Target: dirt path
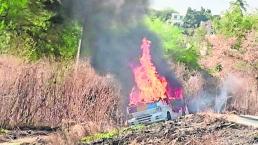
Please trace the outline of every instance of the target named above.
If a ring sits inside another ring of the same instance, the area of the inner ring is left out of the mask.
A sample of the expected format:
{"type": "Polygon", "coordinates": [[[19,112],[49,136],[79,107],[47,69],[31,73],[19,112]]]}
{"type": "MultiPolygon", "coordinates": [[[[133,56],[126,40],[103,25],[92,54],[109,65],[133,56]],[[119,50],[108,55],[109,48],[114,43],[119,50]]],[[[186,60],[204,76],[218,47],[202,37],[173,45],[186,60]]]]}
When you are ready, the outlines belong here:
{"type": "Polygon", "coordinates": [[[258,116],[242,115],[230,115],[226,116],[227,120],[240,124],[241,124],[254,127],[257,128],[258,128],[258,116]]]}

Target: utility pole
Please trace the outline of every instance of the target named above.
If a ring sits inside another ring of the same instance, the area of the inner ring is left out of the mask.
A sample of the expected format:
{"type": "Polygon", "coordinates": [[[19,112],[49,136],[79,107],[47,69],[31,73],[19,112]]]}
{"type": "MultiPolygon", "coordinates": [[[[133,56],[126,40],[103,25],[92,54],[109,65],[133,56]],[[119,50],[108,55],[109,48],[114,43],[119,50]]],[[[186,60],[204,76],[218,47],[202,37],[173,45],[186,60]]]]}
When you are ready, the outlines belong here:
{"type": "Polygon", "coordinates": [[[76,59],[76,67],[75,65],[76,69],[75,67],[76,71],[78,66],[79,65],[80,57],[81,48],[82,42],[83,30],[83,26],[81,29],[81,38],[79,39],[77,52],[76,59]]]}

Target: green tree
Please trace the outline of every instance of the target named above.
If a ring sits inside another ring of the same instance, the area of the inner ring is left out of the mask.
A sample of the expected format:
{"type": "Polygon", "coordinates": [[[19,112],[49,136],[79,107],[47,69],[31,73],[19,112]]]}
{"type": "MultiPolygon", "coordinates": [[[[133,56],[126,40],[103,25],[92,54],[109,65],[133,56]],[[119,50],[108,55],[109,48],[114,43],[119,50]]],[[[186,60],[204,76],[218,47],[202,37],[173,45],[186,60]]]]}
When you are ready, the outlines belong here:
{"type": "Polygon", "coordinates": [[[245,0],[235,0],[237,1],[233,2],[233,4],[238,5],[240,6],[242,10],[246,11],[246,6],[247,4],[245,0]]]}
{"type": "Polygon", "coordinates": [[[184,39],[183,30],[180,28],[176,26],[168,24],[164,22],[157,18],[156,19],[150,18],[145,18],[145,23],[149,29],[157,34],[160,38],[163,45],[164,52],[166,58],[175,60],[176,61],[184,63],[188,66],[192,68],[198,68],[199,66],[197,60],[198,62],[198,56],[194,47],[186,47],[184,44],[184,39]]]}
{"type": "Polygon", "coordinates": [[[174,10],[172,9],[169,9],[165,10],[161,10],[163,11],[155,10],[149,10],[149,16],[155,19],[156,18],[157,18],[163,21],[163,22],[167,22],[170,18],[171,20],[172,13],[178,13],[174,10]]]}
{"type": "Polygon", "coordinates": [[[65,15],[63,6],[61,4],[58,0],[7,0],[0,0],[1,3],[0,8],[0,14],[1,18],[0,21],[0,45],[5,45],[0,48],[0,53],[9,53],[25,57],[31,60],[35,60],[45,56],[50,57],[57,59],[64,59],[68,58],[70,59],[75,56],[79,38],[80,36],[80,24],[66,15],[65,15]]]}
{"type": "Polygon", "coordinates": [[[201,9],[200,11],[194,10],[190,8],[188,8],[186,15],[183,21],[184,21],[184,27],[187,28],[195,28],[199,27],[199,26],[202,21],[206,21],[211,19],[212,17],[212,15],[211,10],[202,8],[201,9]]]}
{"type": "Polygon", "coordinates": [[[254,29],[258,30],[257,27],[258,19],[257,15],[246,15],[245,10],[245,1],[240,0],[236,0],[236,1],[230,3],[230,7],[228,11],[226,12],[224,16],[219,19],[215,19],[214,22],[213,22],[216,33],[222,34],[229,37],[233,37],[237,38],[237,42],[234,47],[234,48],[239,49],[242,41],[245,36],[246,33],[251,30],[254,29]]]}

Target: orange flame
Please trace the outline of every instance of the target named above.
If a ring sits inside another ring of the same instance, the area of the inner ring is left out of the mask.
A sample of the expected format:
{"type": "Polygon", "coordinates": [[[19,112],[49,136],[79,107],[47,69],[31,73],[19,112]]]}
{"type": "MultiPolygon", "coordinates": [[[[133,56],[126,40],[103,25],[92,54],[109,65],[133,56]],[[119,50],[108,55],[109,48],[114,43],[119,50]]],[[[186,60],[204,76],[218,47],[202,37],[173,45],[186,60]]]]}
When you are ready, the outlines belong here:
{"type": "Polygon", "coordinates": [[[132,89],[131,93],[130,94],[130,105],[135,105],[149,103],[161,100],[166,100],[176,98],[181,98],[182,96],[182,90],[181,88],[175,89],[170,87],[165,77],[159,75],[155,67],[151,61],[151,57],[150,50],[151,41],[150,41],[145,38],[142,41],[141,49],[142,51],[142,55],[140,59],[140,64],[136,66],[132,67],[133,75],[134,75],[135,85],[132,89]]]}

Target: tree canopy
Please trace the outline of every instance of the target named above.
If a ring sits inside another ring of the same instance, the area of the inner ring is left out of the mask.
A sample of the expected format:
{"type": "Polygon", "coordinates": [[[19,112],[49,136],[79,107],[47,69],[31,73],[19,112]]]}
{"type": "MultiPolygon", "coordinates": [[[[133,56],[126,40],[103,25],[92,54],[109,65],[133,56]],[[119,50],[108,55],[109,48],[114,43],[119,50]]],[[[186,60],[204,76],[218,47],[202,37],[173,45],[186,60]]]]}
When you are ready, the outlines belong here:
{"type": "Polygon", "coordinates": [[[206,21],[212,18],[212,15],[211,10],[207,9],[205,9],[202,7],[200,11],[192,9],[193,8],[188,8],[186,15],[183,21],[184,21],[184,25],[182,25],[186,28],[195,28],[199,27],[199,26],[202,21],[206,21]]]}
{"type": "Polygon", "coordinates": [[[149,10],[149,15],[153,18],[159,18],[161,21],[165,22],[169,20],[170,18],[171,20],[172,13],[178,13],[174,10],[172,9],[168,9],[166,10],[161,10],[163,11],[155,10],[149,10]]]}
{"type": "Polygon", "coordinates": [[[246,8],[245,10],[246,2],[243,0],[237,0],[233,2],[231,2],[230,7],[225,14],[221,18],[217,19],[214,20],[214,26],[216,33],[222,34],[229,37],[235,37],[237,40],[237,44],[236,42],[235,48],[239,48],[241,44],[242,40],[245,36],[246,33],[251,30],[254,29],[258,30],[258,19],[257,15],[254,14],[250,15],[252,14],[247,15],[245,12],[246,8]]]}
{"type": "Polygon", "coordinates": [[[53,57],[57,59],[61,58],[68,59],[74,57],[77,48],[78,42],[80,35],[80,24],[74,20],[71,19],[64,14],[64,10],[61,4],[58,0],[18,0],[0,0],[1,5],[0,6],[0,40],[1,44],[0,53],[5,53],[7,52],[23,56],[31,60],[34,60],[46,56],[53,57]]]}

